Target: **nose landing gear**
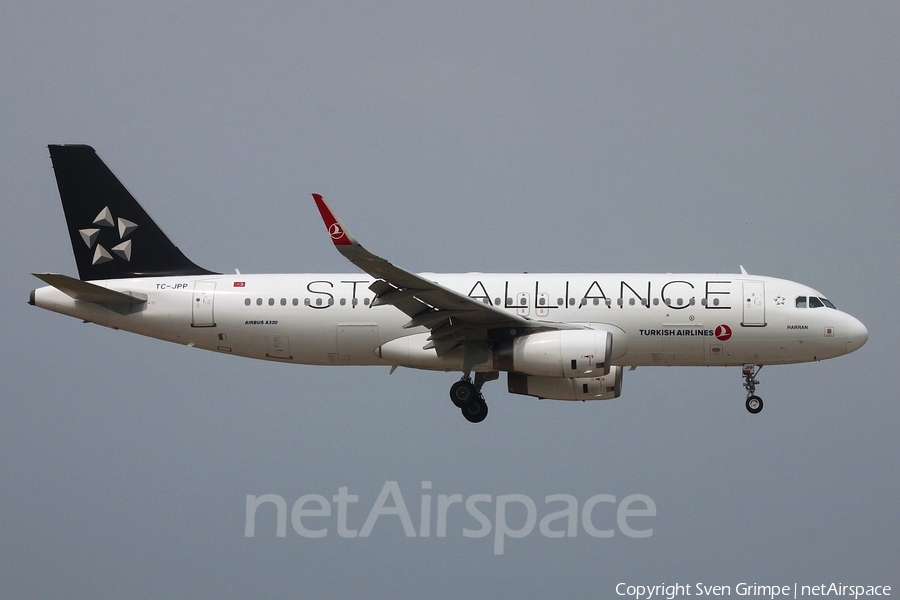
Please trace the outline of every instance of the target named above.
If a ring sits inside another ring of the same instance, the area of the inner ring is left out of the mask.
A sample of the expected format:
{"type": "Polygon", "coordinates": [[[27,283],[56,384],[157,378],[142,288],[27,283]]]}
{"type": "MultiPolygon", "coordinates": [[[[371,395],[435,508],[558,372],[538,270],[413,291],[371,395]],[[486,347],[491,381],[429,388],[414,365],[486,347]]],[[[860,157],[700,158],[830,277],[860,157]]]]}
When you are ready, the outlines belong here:
{"type": "Polygon", "coordinates": [[[758,414],[763,408],[763,402],[761,398],[755,394],[756,385],[760,383],[756,377],[763,366],[758,366],[751,364],[747,364],[743,366],[742,373],[744,381],[743,385],[747,391],[747,398],[745,404],[747,410],[752,414],[758,414]]]}

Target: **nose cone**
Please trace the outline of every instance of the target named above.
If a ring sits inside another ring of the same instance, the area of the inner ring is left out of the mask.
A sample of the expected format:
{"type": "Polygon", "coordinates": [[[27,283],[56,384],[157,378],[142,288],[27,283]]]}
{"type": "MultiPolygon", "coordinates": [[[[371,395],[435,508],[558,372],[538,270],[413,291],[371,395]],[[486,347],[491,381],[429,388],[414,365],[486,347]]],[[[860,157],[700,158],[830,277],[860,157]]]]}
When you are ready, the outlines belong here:
{"type": "Polygon", "coordinates": [[[846,325],[847,339],[847,353],[853,352],[861,347],[867,342],[868,336],[868,332],[866,328],[859,320],[852,316],[848,316],[846,325]]]}

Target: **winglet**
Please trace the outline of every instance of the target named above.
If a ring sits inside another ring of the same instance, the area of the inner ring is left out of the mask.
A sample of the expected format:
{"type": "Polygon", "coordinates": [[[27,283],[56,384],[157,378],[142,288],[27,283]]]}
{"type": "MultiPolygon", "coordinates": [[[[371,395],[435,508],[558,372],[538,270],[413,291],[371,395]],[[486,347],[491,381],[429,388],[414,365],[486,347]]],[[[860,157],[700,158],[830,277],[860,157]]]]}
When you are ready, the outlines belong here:
{"type": "Polygon", "coordinates": [[[314,200],[331,238],[335,246],[359,245],[353,237],[334,214],[325,202],[322,196],[318,194],[312,194],[314,200]]]}

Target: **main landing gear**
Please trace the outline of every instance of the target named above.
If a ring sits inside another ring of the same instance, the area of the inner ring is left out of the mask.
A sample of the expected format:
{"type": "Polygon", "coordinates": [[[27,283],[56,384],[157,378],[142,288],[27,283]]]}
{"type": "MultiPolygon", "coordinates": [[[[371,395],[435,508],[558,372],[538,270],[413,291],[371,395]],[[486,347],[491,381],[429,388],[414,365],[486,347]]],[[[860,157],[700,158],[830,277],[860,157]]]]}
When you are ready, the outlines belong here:
{"type": "Polygon", "coordinates": [[[478,423],[484,420],[488,413],[488,408],[484,398],[481,393],[480,388],[487,379],[486,377],[480,377],[481,373],[476,374],[474,383],[470,380],[468,374],[465,374],[462,379],[451,386],[450,393],[451,400],[456,407],[460,409],[464,417],[471,423],[478,423]]]}
{"type": "Polygon", "coordinates": [[[747,398],[745,404],[747,410],[752,414],[758,414],[763,408],[763,402],[761,398],[755,394],[756,385],[760,383],[756,378],[762,367],[751,364],[747,364],[743,366],[742,374],[744,381],[743,385],[747,391],[747,398]]]}

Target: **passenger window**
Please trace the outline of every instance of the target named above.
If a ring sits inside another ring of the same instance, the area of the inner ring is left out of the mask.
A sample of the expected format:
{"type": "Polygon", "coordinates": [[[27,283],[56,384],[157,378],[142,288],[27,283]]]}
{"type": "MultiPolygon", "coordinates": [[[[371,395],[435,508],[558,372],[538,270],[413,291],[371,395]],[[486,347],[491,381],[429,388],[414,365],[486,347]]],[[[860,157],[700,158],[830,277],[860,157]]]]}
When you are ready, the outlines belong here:
{"type": "Polygon", "coordinates": [[[262,306],[263,302],[262,298],[257,298],[256,304],[259,306],[262,306]]]}
{"type": "Polygon", "coordinates": [[[274,298],[270,298],[268,301],[268,305],[270,306],[274,306],[275,300],[274,302],[274,298]]]}
{"type": "Polygon", "coordinates": [[[300,301],[296,298],[293,298],[292,303],[293,306],[298,306],[299,302],[300,301]]]}
{"type": "Polygon", "coordinates": [[[341,298],[339,302],[341,306],[345,306],[346,304],[346,298],[341,298]]]}
{"type": "Polygon", "coordinates": [[[365,298],[364,301],[364,305],[368,306],[370,304],[370,300],[369,298],[365,298]]]}
{"type": "Polygon", "coordinates": [[[282,298],[280,301],[281,306],[285,306],[287,305],[287,301],[286,298],[282,298]]]}
{"type": "Polygon", "coordinates": [[[801,296],[796,298],[796,307],[799,308],[807,308],[806,300],[806,296],[801,296]]]}
{"type": "Polygon", "coordinates": [[[824,307],[824,304],[816,297],[809,297],[809,307],[812,308],[817,308],[824,307]]]}
{"type": "Polygon", "coordinates": [[[251,301],[250,298],[246,298],[244,304],[245,302],[245,306],[249,306],[251,305],[251,301]]]}

